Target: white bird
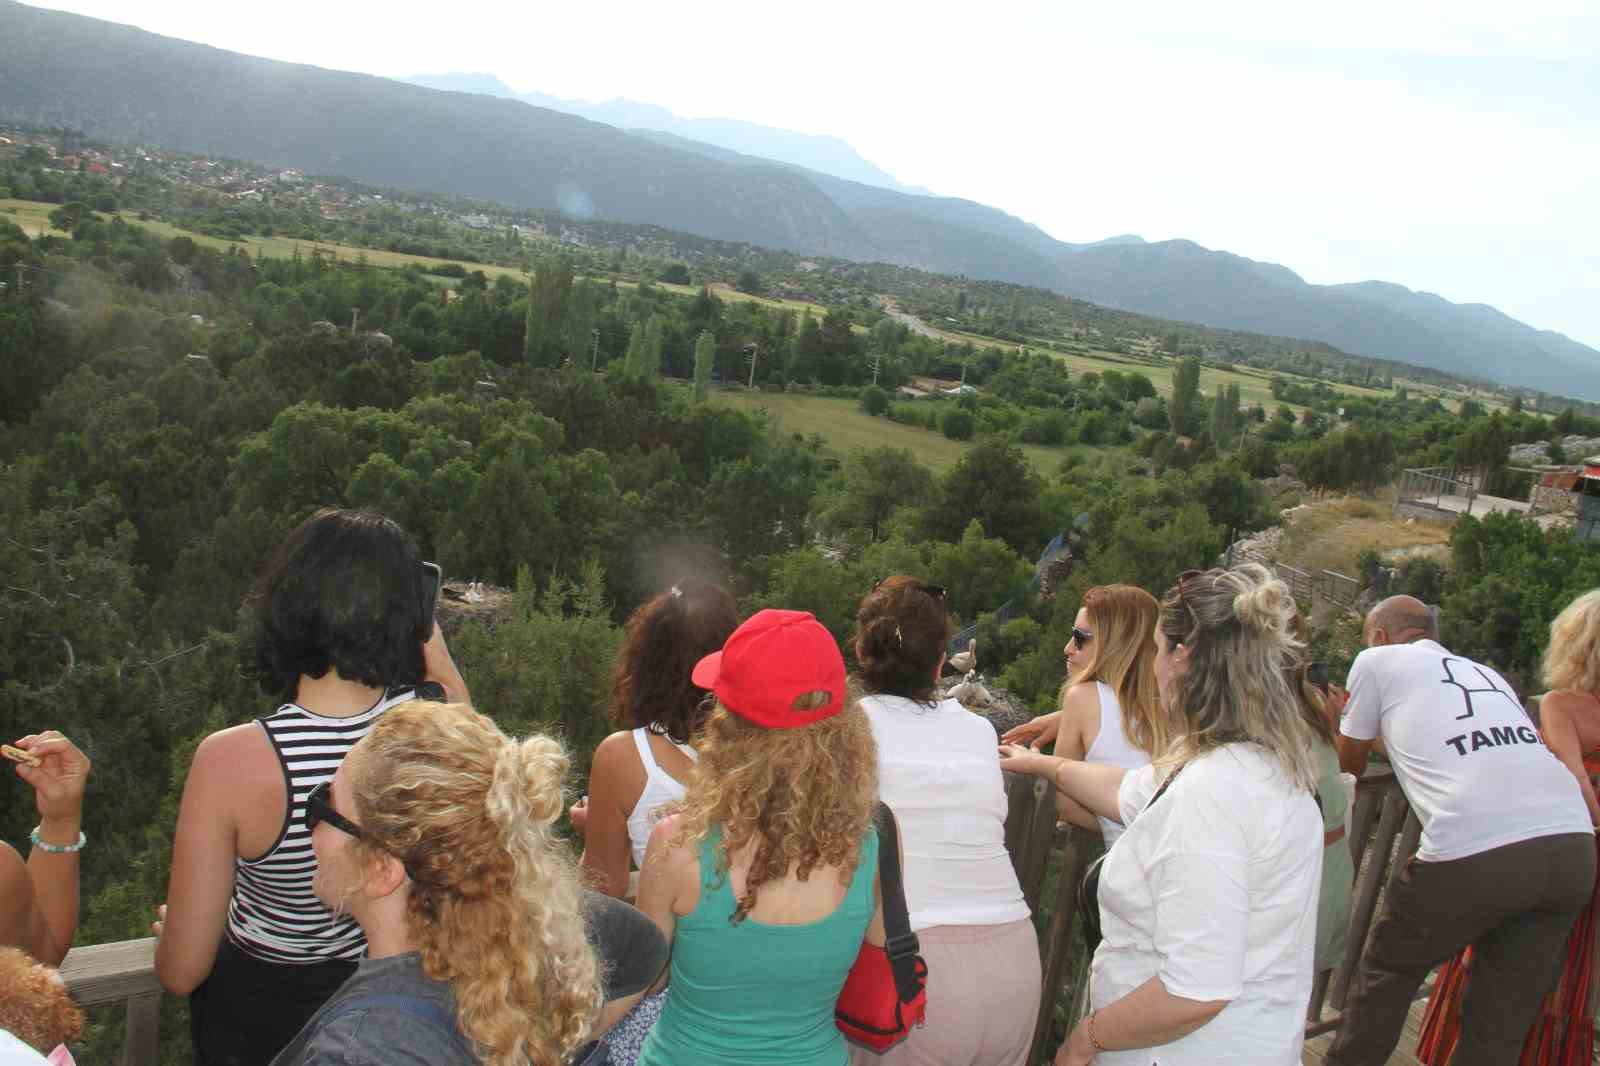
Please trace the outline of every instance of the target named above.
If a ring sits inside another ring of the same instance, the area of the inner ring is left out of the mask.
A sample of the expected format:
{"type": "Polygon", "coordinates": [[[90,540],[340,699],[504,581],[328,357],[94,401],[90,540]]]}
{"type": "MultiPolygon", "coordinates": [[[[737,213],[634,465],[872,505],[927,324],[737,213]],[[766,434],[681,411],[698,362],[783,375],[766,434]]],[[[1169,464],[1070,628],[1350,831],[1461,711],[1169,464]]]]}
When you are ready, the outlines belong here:
{"type": "Polygon", "coordinates": [[[967,650],[950,657],[947,662],[948,666],[958,673],[965,674],[974,669],[976,662],[976,639],[969,640],[967,650]]]}
{"type": "Polygon", "coordinates": [[[946,694],[948,698],[953,698],[967,708],[988,707],[992,701],[992,695],[982,683],[976,679],[976,671],[968,671],[961,682],[951,688],[946,694]]]}

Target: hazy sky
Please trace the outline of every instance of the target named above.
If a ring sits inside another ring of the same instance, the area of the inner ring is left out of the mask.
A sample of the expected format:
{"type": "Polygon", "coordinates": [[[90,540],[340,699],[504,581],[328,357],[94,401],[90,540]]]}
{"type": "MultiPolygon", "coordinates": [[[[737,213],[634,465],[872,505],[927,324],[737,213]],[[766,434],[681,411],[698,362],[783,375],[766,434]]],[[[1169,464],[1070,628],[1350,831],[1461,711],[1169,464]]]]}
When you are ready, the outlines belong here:
{"type": "Polygon", "coordinates": [[[68,0],[52,6],[250,54],[388,76],[465,71],[493,73],[516,90],[595,100],[623,97],[664,106],[685,117],[728,117],[841,138],[902,182],[998,206],[1073,242],[1133,232],[1153,241],[1179,237],[1287,266],[1318,284],[1382,278],[1462,302],[1485,301],[1529,323],[1600,347],[1600,6],[1592,0],[1357,0],[1315,5],[1269,0],[1155,0],[1117,5],[1096,1],[811,0],[804,4],[709,0],[681,3],[321,2],[281,0],[265,7],[196,0],[68,0]]]}

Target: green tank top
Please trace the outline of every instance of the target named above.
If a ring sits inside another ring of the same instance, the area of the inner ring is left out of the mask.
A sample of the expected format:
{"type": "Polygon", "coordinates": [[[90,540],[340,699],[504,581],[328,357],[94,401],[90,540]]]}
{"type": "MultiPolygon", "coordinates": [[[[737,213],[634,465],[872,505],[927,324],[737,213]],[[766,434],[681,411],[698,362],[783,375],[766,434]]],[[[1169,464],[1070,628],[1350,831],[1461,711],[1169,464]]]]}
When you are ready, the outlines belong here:
{"type": "MultiPolygon", "coordinates": [[[[1348,838],[1343,838],[1324,848],[1319,904],[1314,972],[1336,967],[1345,957],[1351,913],[1354,866],[1348,838]]],[[[1318,794],[1323,814],[1325,832],[1344,826],[1347,797],[1340,776],[1340,766],[1336,752],[1327,744],[1319,741],[1312,746],[1318,772],[1318,794]]]]}
{"type": "Polygon", "coordinates": [[[695,911],[677,919],[665,1007],[642,1047],[639,1066],[846,1066],[847,1047],[833,1020],[835,1004],[873,914],[878,847],[876,829],[870,829],[862,845],[861,858],[841,905],[831,914],[816,921],[795,925],[768,925],[747,917],[735,926],[728,922],[736,907],[729,877],[715,872],[721,827],[714,827],[700,848],[701,892],[695,911]]]}

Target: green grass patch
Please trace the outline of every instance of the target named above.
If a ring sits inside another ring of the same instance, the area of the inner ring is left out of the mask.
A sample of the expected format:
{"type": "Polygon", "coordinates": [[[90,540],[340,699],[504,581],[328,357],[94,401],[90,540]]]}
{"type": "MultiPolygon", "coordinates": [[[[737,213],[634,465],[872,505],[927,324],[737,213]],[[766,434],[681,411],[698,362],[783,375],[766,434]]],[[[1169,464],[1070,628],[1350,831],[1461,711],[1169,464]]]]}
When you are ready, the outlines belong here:
{"type": "MultiPolygon", "coordinates": [[[[820,435],[829,447],[841,453],[881,447],[896,447],[912,451],[919,460],[940,474],[955,465],[971,443],[951,440],[937,432],[862,413],[853,399],[789,393],[750,392],[743,390],[716,390],[711,395],[712,401],[748,410],[766,409],[777,423],[781,431],[820,435]]],[[[1052,481],[1062,460],[1069,455],[1106,454],[1120,449],[1084,445],[1056,447],[1023,444],[1021,448],[1037,472],[1052,481]]]]}

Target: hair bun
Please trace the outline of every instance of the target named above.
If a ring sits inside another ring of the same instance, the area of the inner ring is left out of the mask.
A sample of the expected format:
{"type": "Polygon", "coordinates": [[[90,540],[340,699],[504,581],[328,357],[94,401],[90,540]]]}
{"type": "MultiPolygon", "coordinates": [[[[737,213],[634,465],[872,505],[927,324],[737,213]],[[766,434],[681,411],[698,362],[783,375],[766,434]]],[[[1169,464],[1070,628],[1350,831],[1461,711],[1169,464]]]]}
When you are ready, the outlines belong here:
{"type": "Polygon", "coordinates": [[[561,745],[549,737],[536,736],[521,740],[509,739],[503,743],[496,759],[486,805],[489,816],[503,829],[510,830],[521,822],[530,819],[541,824],[551,823],[563,812],[565,801],[565,779],[570,761],[561,745]]]}
{"type": "Polygon", "coordinates": [[[1273,577],[1249,585],[1235,596],[1232,605],[1235,618],[1245,627],[1266,634],[1277,635],[1289,633],[1292,620],[1297,608],[1286,584],[1277,578],[1273,577]]]}

